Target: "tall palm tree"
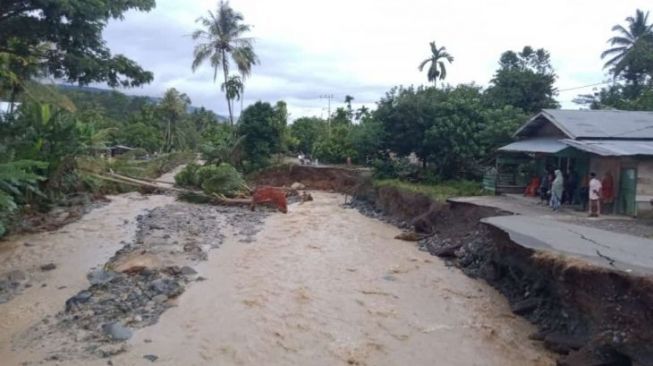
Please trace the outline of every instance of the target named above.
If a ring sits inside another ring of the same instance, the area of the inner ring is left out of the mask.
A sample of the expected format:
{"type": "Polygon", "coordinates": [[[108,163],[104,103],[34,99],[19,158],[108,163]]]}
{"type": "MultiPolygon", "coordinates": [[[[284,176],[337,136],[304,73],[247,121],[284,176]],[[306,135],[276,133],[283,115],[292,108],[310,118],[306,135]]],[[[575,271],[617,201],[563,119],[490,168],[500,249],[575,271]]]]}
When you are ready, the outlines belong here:
{"type": "Polygon", "coordinates": [[[244,87],[241,77],[233,75],[228,78],[226,82],[221,85],[221,90],[226,93],[226,98],[227,96],[228,103],[233,103],[234,100],[241,100],[244,87]]]}
{"type": "Polygon", "coordinates": [[[610,57],[603,67],[610,67],[615,78],[628,67],[629,55],[633,53],[634,49],[643,43],[649,42],[653,42],[653,24],[648,24],[649,11],[645,12],[637,8],[635,17],[626,17],[627,28],[621,25],[616,25],[611,29],[618,34],[608,40],[612,47],[601,54],[601,58],[606,58],[610,57]]]}
{"type": "MultiPolygon", "coordinates": [[[[258,64],[259,60],[254,51],[253,39],[242,36],[250,30],[250,26],[242,23],[244,19],[243,15],[231,8],[228,1],[221,0],[215,13],[209,11],[208,16],[198,18],[197,22],[204,27],[193,32],[192,38],[200,42],[195,46],[192,66],[193,72],[208,59],[214,70],[214,83],[217,78],[219,68],[222,68],[224,79],[224,85],[228,84],[229,71],[233,62],[243,77],[248,76],[251,72],[252,66],[258,64]]],[[[231,126],[233,124],[233,113],[228,93],[224,93],[227,99],[231,126]]]]}
{"type": "Polygon", "coordinates": [[[437,48],[435,42],[430,42],[431,56],[423,61],[418,67],[420,72],[422,71],[427,64],[431,64],[427,72],[427,77],[429,82],[433,82],[435,87],[438,79],[443,80],[446,78],[446,69],[444,61],[453,62],[454,58],[446,51],[446,47],[437,48]]]}

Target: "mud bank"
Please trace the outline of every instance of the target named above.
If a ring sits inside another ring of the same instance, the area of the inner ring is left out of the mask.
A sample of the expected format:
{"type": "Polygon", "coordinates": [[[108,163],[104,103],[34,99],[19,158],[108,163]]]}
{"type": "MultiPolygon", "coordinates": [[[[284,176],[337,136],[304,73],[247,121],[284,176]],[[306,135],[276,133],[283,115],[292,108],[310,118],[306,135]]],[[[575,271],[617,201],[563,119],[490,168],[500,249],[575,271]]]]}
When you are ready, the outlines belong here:
{"type": "Polygon", "coordinates": [[[266,212],[256,212],[234,207],[221,207],[175,202],[148,211],[136,218],[137,229],[132,240],[122,242],[123,246],[104,264],[93,269],[87,274],[88,286],[67,299],[61,310],[55,315],[46,317],[13,340],[13,349],[39,349],[38,353],[21,361],[27,364],[45,361],[72,362],[79,360],[99,358],[110,358],[127,351],[130,346],[125,341],[129,340],[137,329],[155,325],[166,310],[176,305],[178,299],[193,282],[206,280],[196,268],[199,263],[207,259],[209,251],[220,247],[226,235],[233,237],[242,242],[251,242],[262,225],[266,212]]]}
{"type": "Polygon", "coordinates": [[[359,186],[362,176],[369,175],[369,171],[364,170],[335,167],[323,167],[292,165],[287,165],[269,169],[252,176],[250,179],[258,185],[283,186],[289,186],[296,182],[300,182],[310,189],[328,191],[333,191],[350,194],[359,186]]]}
{"type": "Polygon", "coordinates": [[[515,314],[522,316],[538,326],[539,331],[531,335],[532,339],[542,341],[547,348],[560,354],[558,365],[653,365],[653,280],[648,277],[640,277],[594,266],[558,255],[526,248],[512,241],[506,232],[480,222],[481,218],[510,214],[496,209],[472,205],[434,202],[424,195],[385,187],[378,189],[359,192],[352,206],[368,216],[381,218],[404,228],[413,228],[418,235],[420,249],[441,257],[460,268],[470,276],[483,279],[507,297],[515,314]]]}

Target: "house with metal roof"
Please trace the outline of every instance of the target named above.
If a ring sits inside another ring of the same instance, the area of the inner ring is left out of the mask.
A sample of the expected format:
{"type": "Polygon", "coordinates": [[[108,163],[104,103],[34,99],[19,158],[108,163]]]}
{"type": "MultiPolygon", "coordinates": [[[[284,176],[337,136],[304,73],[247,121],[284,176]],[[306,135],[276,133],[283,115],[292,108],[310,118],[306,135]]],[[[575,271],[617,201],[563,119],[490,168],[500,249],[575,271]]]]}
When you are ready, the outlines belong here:
{"type": "Polygon", "coordinates": [[[616,213],[634,216],[648,211],[653,212],[653,112],[604,110],[563,110],[545,109],[530,119],[514,133],[516,141],[499,149],[497,158],[495,187],[498,193],[523,192],[531,178],[541,176],[548,169],[560,169],[564,172],[578,176],[579,182],[591,172],[595,172],[600,179],[608,174],[613,177],[615,194],[614,206],[610,207],[616,213]]]}

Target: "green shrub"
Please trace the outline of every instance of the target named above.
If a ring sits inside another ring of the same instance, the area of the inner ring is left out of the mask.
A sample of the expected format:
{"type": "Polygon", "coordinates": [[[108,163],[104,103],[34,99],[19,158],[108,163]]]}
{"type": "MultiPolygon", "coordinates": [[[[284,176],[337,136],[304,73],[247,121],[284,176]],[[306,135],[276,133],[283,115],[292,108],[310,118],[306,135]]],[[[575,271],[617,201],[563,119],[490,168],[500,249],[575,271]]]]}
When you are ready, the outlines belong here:
{"type": "MultiPolygon", "coordinates": [[[[225,163],[218,165],[209,165],[201,166],[191,163],[175,176],[176,185],[187,188],[191,188],[202,189],[203,192],[209,195],[219,194],[229,197],[235,196],[242,191],[245,186],[245,182],[242,176],[234,167],[229,164],[225,163]]],[[[189,201],[196,201],[194,199],[189,201]]]]}
{"type": "Polygon", "coordinates": [[[243,190],[245,182],[241,174],[232,166],[226,163],[223,163],[217,166],[213,165],[201,167],[197,171],[197,178],[200,186],[205,193],[210,195],[215,194],[223,195],[229,197],[233,197],[243,190]]]}
{"type": "Polygon", "coordinates": [[[404,191],[423,194],[431,198],[436,201],[444,201],[451,197],[472,196],[484,195],[488,193],[482,188],[482,184],[478,182],[465,180],[447,181],[443,181],[437,184],[432,184],[412,183],[394,179],[376,180],[374,184],[376,188],[385,187],[392,187],[404,191]]]}
{"type": "Polygon", "coordinates": [[[189,188],[195,187],[199,187],[198,175],[197,172],[201,167],[201,166],[195,163],[190,163],[179,172],[174,178],[177,186],[189,188]]]}

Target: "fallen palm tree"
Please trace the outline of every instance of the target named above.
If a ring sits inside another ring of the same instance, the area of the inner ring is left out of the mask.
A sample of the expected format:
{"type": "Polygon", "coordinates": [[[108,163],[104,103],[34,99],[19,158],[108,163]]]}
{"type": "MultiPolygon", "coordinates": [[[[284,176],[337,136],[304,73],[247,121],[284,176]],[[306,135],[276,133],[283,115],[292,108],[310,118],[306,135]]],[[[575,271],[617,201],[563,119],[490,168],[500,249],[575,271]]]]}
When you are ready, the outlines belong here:
{"type": "MultiPolygon", "coordinates": [[[[239,182],[238,186],[237,197],[227,197],[224,193],[212,192],[184,187],[173,186],[166,182],[166,185],[157,184],[156,180],[136,178],[112,172],[108,172],[103,174],[86,171],[85,173],[94,178],[108,181],[116,183],[124,184],[176,194],[181,199],[192,202],[228,206],[248,206],[255,210],[256,205],[271,205],[276,207],[282,212],[287,213],[287,206],[286,195],[292,191],[284,187],[281,188],[265,186],[252,189],[243,182],[239,182]]],[[[211,187],[215,186],[216,182],[211,182],[211,187]]]]}

